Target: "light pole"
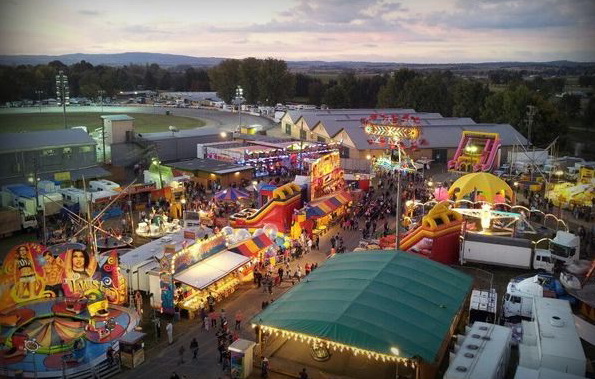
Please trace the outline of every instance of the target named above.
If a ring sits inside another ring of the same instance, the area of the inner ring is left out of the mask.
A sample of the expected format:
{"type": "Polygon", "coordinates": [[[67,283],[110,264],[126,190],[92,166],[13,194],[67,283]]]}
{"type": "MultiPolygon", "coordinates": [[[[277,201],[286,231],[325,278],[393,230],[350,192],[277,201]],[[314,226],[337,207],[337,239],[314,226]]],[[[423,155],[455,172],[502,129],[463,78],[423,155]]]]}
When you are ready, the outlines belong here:
{"type": "Polygon", "coordinates": [[[68,79],[67,75],[64,74],[62,70],[60,70],[58,75],[56,75],[56,90],[58,99],[61,101],[63,109],[64,125],[65,129],[67,129],[66,114],[66,103],[69,102],[69,98],[68,79]]]}
{"type": "Polygon", "coordinates": [[[236,89],[236,101],[238,105],[238,115],[239,119],[238,128],[238,132],[242,131],[241,130],[241,106],[243,98],[243,89],[242,87],[238,85],[236,89]]]}
{"type": "Polygon", "coordinates": [[[156,166],[159,174],[160,184],[160,190],[162,190],[163,186],[162,176],[160,168],[161,161],[157,158],[156,157],[152,159],[152,163],[156,166]]]}
{"type": "MultiPolygon", "coordinates": [[[[39,223],[40,215],[39,189],[38,185],[39,179],[37,171],[37,162],[35,158],[33,160],[33,166],[34,170],[33,175],[28,178],[29,182],[34,185],[35,197],[36,210],[35,211],[35,216],[37,223],[37,227],[40,227],[39,223]]],[[[42,223],[42,240],[44,245],[46,245],[46,238],[45,215],[45,204],[43,204],[42,223]]]]}
{"type": "Polygon", "coordinates": [[[41,114],[41,95],[45,92],[41,90],[36,90],[35,92],[38,96],[39,107],[39,111],[41,114]]]}
{"type": "MultiPolygon", "coordinates": [[[[107,164],[106,155],[106,151],[105,130],[105,123],[102,123],[102,144],[103,160],[103,164],[107,164]]],[[[103,112],[103,96],[106,92],[106,91],[101,89],[97,91],[100,97],[101,105],[101,112],[103,112]]]]}
{"type": "Polygon", "coordinates": [[[397,145],[398,159],[397,182],[397,190],[396,213],[396,249],[399,249],[400,241],[400,227],[401,203],[401,150],[397,145]]]}
{"type": "Polygon", "coordinates": [[[101,112],[103,112],[103,104],[104,106],[103,98],[104,94],[105,96],[106,91],[101,89],[97,91],[99,92],[98,93],[100,97],[101,107],[101,112]]]}

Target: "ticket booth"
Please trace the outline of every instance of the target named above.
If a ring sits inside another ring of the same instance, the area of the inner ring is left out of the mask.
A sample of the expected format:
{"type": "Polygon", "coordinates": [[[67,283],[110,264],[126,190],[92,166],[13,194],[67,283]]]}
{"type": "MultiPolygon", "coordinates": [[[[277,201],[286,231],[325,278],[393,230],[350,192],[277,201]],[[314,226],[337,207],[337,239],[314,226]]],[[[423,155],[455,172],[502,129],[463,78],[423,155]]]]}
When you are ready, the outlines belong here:
{"type": "Polygon", "coordinates": [[[131,331],[119,339],[121,365],[128,368],[134,368],[143,363],[145,359],[144,350],[144,344],[143,340],[146,334],[138,331],[131,331]]]}
{"type": "Polygon", "coordinates": [[[243,379],[249,377],[253,369],[253,349],[256,344],[255,342],[243,339],[236,339],[228,348],[230,355],[231,379],[243,379]]]}

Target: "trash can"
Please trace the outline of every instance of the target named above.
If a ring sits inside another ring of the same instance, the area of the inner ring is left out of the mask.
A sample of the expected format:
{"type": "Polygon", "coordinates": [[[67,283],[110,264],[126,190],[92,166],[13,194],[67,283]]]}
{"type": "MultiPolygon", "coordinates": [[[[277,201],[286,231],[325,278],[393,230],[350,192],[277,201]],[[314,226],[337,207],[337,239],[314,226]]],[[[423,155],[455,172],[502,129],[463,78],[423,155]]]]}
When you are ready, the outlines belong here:
{"type": "Polygon", "coordinates": [[[250,340],[238,339],[231,344],[228,348],[230,355],[231,378],[236,379],[243,379],[249,377],[253,368],[253,350],[256,343],[250,340]]]}
{"type": "Polygon", "coordinates": [[[145,361],[143,337],[147,334],[136,331],[130,331],[119,339],[119,346],[121,363],[123,367],[132,368],[136,367],[145,361]]]}
{"type": "Polygon", "coordinates": [[[166,116],[167,115],[170,115],[170,111],[168,110],[169,111],[165,111],[166,116]]]}

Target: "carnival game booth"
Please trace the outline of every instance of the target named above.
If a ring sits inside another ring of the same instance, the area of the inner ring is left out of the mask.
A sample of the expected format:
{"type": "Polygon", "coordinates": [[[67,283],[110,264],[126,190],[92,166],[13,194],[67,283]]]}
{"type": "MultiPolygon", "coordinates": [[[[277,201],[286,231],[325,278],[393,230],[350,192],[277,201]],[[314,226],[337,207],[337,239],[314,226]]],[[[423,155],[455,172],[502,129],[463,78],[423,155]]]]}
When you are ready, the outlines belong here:
{"type": "Polygon", "coordinates": [[[280,232],[286,233],[290,231],[292,217],[295,210],[302,208],[302,196],[301,187],[293,183],[288,183],[277,188],[272,191],[272,195],[266,204],[259,209],[245,209],[231,216],[229,220],[232,227],[237,228],[242,228],[255,229],[264,227],[267,224],[274,224],[280,232]]]}
{"type": "Polygon", "coordinates": [[[435,378],[442,362],[448,358],[448,349],[452,338],[464,321],[464,306],[471,292],[472,278],[446,266],[421,257],[393,250],[383,251],[356,252],[334,256],[319,268],[308,275],[307,280],[298,284],[272,303],[263,311],[252,318],[251,322],[258,332],[258,354],[269,358],[272,368],[296,367],[295,373],[303,367],[310,367],[329,376],[343,376],[357,378],[395,378],[396,374],[414,378],[435,378]]]}

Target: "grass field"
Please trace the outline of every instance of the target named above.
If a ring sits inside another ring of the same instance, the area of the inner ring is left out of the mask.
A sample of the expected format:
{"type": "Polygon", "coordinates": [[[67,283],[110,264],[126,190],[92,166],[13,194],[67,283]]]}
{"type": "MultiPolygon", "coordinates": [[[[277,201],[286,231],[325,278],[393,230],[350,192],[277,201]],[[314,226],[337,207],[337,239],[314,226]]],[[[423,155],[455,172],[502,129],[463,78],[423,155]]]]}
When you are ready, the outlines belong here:
{"type": "MultiPolygon", "coordinates": [[[[0,133],[35,131],[64,128],[64,121],[62,113],[24,113],[22,114],[0,114],[0,133]]],[[[168,131],[169,125],[174,125],[179,129],[191,129],[204,126],[205,122],[201,120],[192,118],[160,114],[162,115],[150,114],[136,113],[131,117],[134,117],[134,124],[136,132],[144,133],[168,131]]],[[[106,113],[76,113],[67,114],[67,124],[69,127],[76,126],[86,126],[89,132],[102,126],[102,120],[100,116],[106,113]]]]}

